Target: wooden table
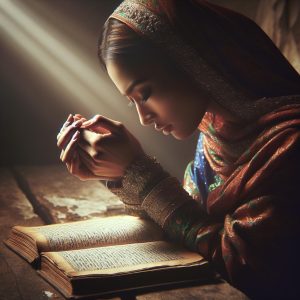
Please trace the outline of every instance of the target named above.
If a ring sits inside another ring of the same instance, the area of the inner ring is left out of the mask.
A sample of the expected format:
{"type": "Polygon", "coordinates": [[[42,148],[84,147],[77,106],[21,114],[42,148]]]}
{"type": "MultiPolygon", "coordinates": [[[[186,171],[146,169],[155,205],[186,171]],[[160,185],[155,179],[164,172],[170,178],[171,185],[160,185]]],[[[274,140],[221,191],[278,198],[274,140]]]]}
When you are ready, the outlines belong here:
{"type": "MultiPolygon", "coordinates": [[[[30,226],[87,219],[92,217],[124,214],[123,205],[116,196],[111,193],[98,181],[83,182],[70,175],[62,165],[51,165],[47,166],[21,166],[13,168],[0,168],[0,272],[0,300],[28,300],[65,299],[62,295],[40,277],[28,263],[6,247],[2,242],[6,239],[12,226],[17,225],[25,225],[30,226]]],[[[223,280],[217,283],[205,284],[197,286],[167,290],[136,295],[126,294],[114,299],[163,300],[196,299],[230,299],[243,300],[248,298],[223,280]]]]}

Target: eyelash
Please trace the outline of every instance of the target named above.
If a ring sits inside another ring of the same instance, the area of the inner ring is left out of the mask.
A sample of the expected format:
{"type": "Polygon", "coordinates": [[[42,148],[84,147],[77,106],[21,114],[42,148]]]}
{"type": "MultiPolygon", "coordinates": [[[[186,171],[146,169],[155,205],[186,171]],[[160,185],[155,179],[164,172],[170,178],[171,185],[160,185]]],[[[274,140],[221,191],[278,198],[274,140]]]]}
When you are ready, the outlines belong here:
{"type": "Polygon", "coordinates": [[[151,94],[151,90],[149,89],[147,89],[145,94],[143,96],[142,102],[146,102],[147,101],[151,94]]]}
{"type": "MultiPolygon", "coordinates": [[[[140,101],[143,102],[143,103],[147,101],[151,94],[151,90],[149,88],[143,96],[143,99],[140,101]]],[[[130,100],[129,104],[128,102],[128,107],[132,108],[135,104],[135,102],[129,98],[130,100]]]]}

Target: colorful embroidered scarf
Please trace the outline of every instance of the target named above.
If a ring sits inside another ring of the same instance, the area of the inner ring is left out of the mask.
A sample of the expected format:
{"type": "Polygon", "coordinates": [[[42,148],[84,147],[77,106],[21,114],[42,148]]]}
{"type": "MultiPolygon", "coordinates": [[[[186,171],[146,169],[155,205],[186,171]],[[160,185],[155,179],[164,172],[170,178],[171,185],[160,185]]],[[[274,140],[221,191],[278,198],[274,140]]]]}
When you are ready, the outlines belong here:
{"type": "Polygon", "coordinates": [[[124,0],[108,18],[115,18],[125,23],[143,38],[148,39],[168,54],[192,79],[203,89],[211,95],[212,99],[229,111],[243,120],[252,120],[260,115],[284,104],[290,104],[291,99],[280,98],[272,99],[272,97],[300,94],[299,74],[295,71],[271,41],[255,23],[242,15],[218,6],[213,5],[203,0],[124,0]]]}
{"type": "Polygon", "coordinates": [[[211,99],[241,120],[236,123],[225,121],[222,116],[206,113],[199,127],[201,133],[196,154],[198,158],[195,162],[206,164],[202,169],[192,163],[188,167],[194,167],[193,177],[186,177],[185,186],[194,199],[200,199],[202,210],[206,212],[208,218],[203,220],[187,207],[175,212],[166,225],[166,230],[213,262],[220,271],[235,285],[252,295],[271,291],[273,285],[282,286],[281,291],[292,287],[290,283],[299,264],[296,247],[300,234],[299,226],[300,201],[299,197],[300,143],[300,77],[271,41],[256,24],[240,14],[209,3],[203,0],[125,0],[110,17],[122,21],[144,38],[148,39],[166,51],[170,56],[200,87],[210,93],[211,99]]]}

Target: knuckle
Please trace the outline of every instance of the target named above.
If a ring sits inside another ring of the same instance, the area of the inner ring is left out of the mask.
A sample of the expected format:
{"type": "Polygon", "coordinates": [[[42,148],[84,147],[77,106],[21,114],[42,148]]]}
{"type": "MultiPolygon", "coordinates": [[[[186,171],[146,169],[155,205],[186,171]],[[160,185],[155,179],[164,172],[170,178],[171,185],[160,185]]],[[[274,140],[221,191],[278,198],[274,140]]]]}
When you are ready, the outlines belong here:
{"type": "Polygon", "coordinates": [[[96,114],[93,119],[96,121],[100,121],[102,119],[102,115],[96,114]]]}
{"type": "Polygon", "coordinates": [[[124,124],[120,122],[118,122],[117,121],[116,126],[119,130],[124,130],[125,128],[124,124]]]}

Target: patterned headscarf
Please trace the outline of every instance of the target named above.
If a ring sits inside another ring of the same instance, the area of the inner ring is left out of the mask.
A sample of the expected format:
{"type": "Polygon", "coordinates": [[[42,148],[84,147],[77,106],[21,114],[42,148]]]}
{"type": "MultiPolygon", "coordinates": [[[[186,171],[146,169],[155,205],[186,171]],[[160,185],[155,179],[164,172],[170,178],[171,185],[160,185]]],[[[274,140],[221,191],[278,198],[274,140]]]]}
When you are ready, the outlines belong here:
{"type": "MultiPolygon", "coordinates": [[[[283,299],[287,293],[293,294],[295,287],[296,293],[299,267],[299,222],[300,108],[300,82],[299,75],[292,67],[270,40],[256,24],[247,18],[230,10],[219,7],[202,0],[125,0],[111,16],[125,23],[143,37],[149,39],[167,52],[199,86],[207,90],[220,105],[245,120],[255,118],[255,122],[240,122],[232,124],[223,119],[221,114],[206,113],[199,127],[203,135],[203,149],[199,149],[200,155],[205,156],[217,179],[207,196],[204,207],[209,218],[203,220],[202,214],[192,206],[182,206],[176,210],[164,228],[175,239],[186,242],[190,249],[195,249],[214,264],[221,274],[225,274],[234,285],[252,295],[262,297],[267,290],[266,295],[275,294],[283,299]]],[[[173,185],[164,195],[174,190],[173,185]]],[[[204,180],[209,177],[204,175],[200,178],[204,180]]]]}
{"type": "Polygon", "coordinates": [[[203,89],[208,92],[217,103],[235,115],[244,120],[251,120],[284,104],[299,103],[300,85],[300,77],[272,42],[253,21],[235,12],[209,3],[203,0],[124,0],[115,10],[109,18],[114,18],[126,24],[144,38],[148,39],[161,48],[203,89]]]}

